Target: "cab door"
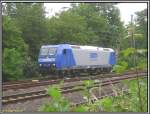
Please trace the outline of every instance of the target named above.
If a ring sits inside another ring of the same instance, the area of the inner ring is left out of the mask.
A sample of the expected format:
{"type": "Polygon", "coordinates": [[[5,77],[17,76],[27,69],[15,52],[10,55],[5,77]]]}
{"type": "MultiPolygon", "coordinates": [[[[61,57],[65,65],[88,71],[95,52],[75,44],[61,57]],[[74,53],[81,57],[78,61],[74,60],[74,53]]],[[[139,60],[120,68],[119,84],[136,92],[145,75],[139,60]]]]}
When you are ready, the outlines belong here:
{"type": "Polygon", "coordinates": [[[63,60],[62,61],[63,67],[71,67],[75,65],[75,62],[73,57],[72,50],[70,49],[64,49],[63,52],[63,58],[62,56],[63,60]]]}

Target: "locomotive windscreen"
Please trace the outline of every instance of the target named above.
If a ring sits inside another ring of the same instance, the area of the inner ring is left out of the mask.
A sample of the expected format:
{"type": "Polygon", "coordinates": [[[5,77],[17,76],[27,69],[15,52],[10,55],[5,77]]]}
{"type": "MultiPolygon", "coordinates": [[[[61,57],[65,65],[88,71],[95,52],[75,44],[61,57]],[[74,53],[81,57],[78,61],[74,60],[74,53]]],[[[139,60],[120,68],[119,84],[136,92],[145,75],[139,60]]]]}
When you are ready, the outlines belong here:
{"type": "Polygon", "coordinates": [[[55,55],[56,53],[56,47],[49,47],[51,48],[47,47],[48,48],[44,47],[46,48],[41,48],[41,52],[40,55],[55,55]]]}

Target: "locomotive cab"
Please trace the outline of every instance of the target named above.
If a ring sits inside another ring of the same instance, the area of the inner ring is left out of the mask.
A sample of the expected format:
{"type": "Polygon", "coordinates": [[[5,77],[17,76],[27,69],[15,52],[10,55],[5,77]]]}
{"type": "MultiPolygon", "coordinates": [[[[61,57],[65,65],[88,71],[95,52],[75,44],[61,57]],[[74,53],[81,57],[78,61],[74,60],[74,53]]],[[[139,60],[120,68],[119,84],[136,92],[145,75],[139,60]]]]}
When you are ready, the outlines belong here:
{"type": "Polygon", "coordinates": [[[42,46],[40,50],[38,61],[40,68],[46,69],[50,71],[51,70],[55,68],[56,66],[56,60],[57,46],[42,46]]]}

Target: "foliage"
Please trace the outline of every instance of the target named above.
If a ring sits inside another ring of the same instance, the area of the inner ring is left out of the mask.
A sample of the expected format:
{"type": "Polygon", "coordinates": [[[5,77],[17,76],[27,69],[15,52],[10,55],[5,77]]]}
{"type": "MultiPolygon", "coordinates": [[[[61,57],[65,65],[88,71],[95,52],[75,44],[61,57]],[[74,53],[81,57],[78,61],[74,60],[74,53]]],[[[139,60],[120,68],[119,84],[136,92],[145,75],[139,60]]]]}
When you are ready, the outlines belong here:
{"type": "Polygon", "coordinates": [[[6,48],[4,49],[3,58],[3,77],[4,79],[2,80],[16,80],[21,78],[22,76],[23,78],[23,66],[25,62],[23,58],[20,53],[21,52],[19,52],[14,48],[10,49],[6,48]]]}
{"type": "Polygon", "coordinates": [[[94,31],[95,35],[99,37],[91,37],[89,42],[95,45],[95,44],[99,46],[108,47],[117,47],[116,42],[116,41],[118,37],[119,41],[124,37],[124,29],[123,24],[120,20],[120,13],[118,9],[114,5],[116,4],[110,3],[91,3],[93,4],[87,3],[83,3],[76,5],[74,3],[73,8],[69,9],[74,13],[78,14],[81,16],[85,17],[85,21],[87,22],[87,26],[90,30],[94,31]]]}
{"type": "Polygon", "coordinates": [[[50,35],[50,39],[53,39],[53,43],[65,43],[78,44],[76,43],[82,44],[86,44],[89,40],[90,37],[95,37],[94,33],[91,31],[87,29],[87,25],[85,20],[84,17],[80,16],[76,14],[73,14],[68,11],[69,12],[62,12],[59,16],[59,18],[53,17],[53,18],[49,20],[49,33],[51,33],[50,35]]]}
{"type": "MultiPolygon", "coordinates": [[[[49,86],[47,90],[47,94],[51,97],[51,99],[49,103],[45,103],[45,104],[41,106],[39,110],[45,112],[64,112],[68,111],[77,112],[88,112],[89,108],[87,105],[81,105],[73,107],[71,107],[69,102],[63,97],[60,91],[60,87],[62,86],[63,82],[59,82],[61,83],[58,85],[53,86],[49,86]]],[[[92,104],[91,103],[90,100],[90,96],[89,87],[91,87],[92,86],[94,82],[89,80],[85,80],[83,83],[85,86],[80,87],[85,90],[83,92],[83,97],[86,97],[88,101],[88,105],[92,104]]]]}
{"type": "Polygon", "coordinates": [[[70,109],[70,105],[68,101],[63,97],[60,91],[58,86],[51,86],[53,87],[49,86],[47,90],[48,95],[52,98],[51,99],[50,102],[45,104],[41,107],[40,106],[40,111],[47,112],[68,112],[70,109]]]}
{"type": "Polygon", "coordinates": [[[135,31],[137,31],[137,33],[140,33],[142,38],[136,42],[136,46],[142,49],[143,48],[147,48],[148,44],[147,46],[148,40],[147,32],[148,28],[147,30],[148,27],[147,20],[148,22],[147,17],[148,12],[147,14],[147,9],[145,9],[141,11],[135,13],[137,17],[135,20],[136,28],[135,26],[135,31]]]}
{"type": "Polygon", "coordinates": [[[3,49],[6,48],[14,48],[18,50],[22,56],[27,56],[28,46],[21,37],[21,33],[20,29],[16,27],[16,23],[10,18],[8,16],[4,16],[3,19],[4,19],[3,26],[3,40],[2,38],[3,44],[3,49]]]}
{"type": "Polygon", "coordinates": [[[91,102],[90,99],[91,96],[90,91],[90,86],[91,88],[94,84],[94,81],[92,80],[84,80],[83,83],[84,84],[83,88],[84,90],[82,92],[84,97],[90,105],[91,102]]]}
{"type": "Polygon", "coordinates": [[[88,106],[80,105],[75,107],[74,107],[70,110],[73,112],[88,112],[89,107],[88,106]]]}
{"type": "Polygon", "coordinates": [[[39,68],[37,62],[32,61],[30,57],[28,57],[25,62],[24,65],[23,73],[26,78],[37,77],[42,75],[39,73],[39,68]]]}
{"type": "Polygon", "coordinates": [[[124,57],[129,57],[127,56],[131,55],[135,53],[135,48],[127,48],[127,49],[122,51],[122,53],[124,57]]]}
{"type": "MultiPolygon", "coordinates": [[[[140,109],[139,98],[137,93],[138,93],[137,79],[131,80],[126,80],[121,82],[125,84],[126,85],[127,83],[128,87],[128,91],[124,92],[123,90],[121,91],[117,91],[119,94],[117,96],[107,97],[104,98],[96,101],[94,103],[89,100],[88,101],[86,104],[82,104],[77,106],[73,106],[73,108],[68,101],[63,97],[60,91],[60,88],[63,83],[62,81],[60,84],[61,85],[49,86],[47,90],[48,95],[51,96],[51,100],[47,103],[42,106],[39,111],[46,112],[86,112],[147,112],[147,79],[144,79],[140,78],[140,82],[141,90],[140,92],[141,96],[143,109],[141,111],[140,109]]],[[[88,87],[92,86],[93,82],[88,80],[87,80],[83,82],[85,85],[85,89],[87,89],[87,91],[83,90],[89,95],[87,96],[86,93],[85,95],[83,91],[83,97],[85,97],[86,95],[90,100],[90,97],[88,97],[89,96],[92,95],[89,93],[89,89],[88,87]]]]}
{"type": "Polygon", "coordinates": [[[24,77],[23,74],[24,63],[25,63],[27,56],[28,46],[21,37],[21,32],[16,26],[15,22],[8,17],[6,16],[5,16],[2,18],[6,21],[3,22],[3,54],[3,59],[2,57],[3,63],[3,74],[4,78],[3,79],[4,81],[9,80],[16,80],[20,79],[24,77]]]}
{"type": "Polygon", "coordinates": [[[88,112],[147,112],[147,80],[145,79],[140,79],[141,90],[140,92],[142,100],[142,104],[143,110],[140,110],[139,98],[137,93],[138,91],[137,80],[128,80],[123,82],[124,84],[128,84],[129,85],[128,90],[127,92],[120,91],[119,93],[120,93],[119,95],[110,97],[106,97],[100,100],[95,101],[93,104],[89,104],[80,105],[76,107],[75,106],[73,111],[88,112]],[[76,109],[77,107],[77,111],[76,109]]]}
{"type": "Polygon", "coordinates": [[[44,39],[47,39],[48,35],[47,27],[46,25],[45,12],[42,3],[19,3],[21,4],[16,4],[16,9],[15,7],[14,11],[16,15],[17,16],[12,17],[16,22],[19,28],[21,29],[22,33],[22,37],[24,40],[29,46],[29,56],[32,58],[30,59],[36,62],[39,51],[40,46],[44,43],[44,39]],[[25,21],[20,21],[23,20],[25,21]]]}
{"type": "Polygon", "coordinates": [[[138,49],[132,48],[128,48],[126,49],[121,51],[118,58],[118,62],[117,64],[113,66],[113,71],[117,73],[122,73],[128,69],[138,68],[139,69],[143,69],[147,67],[147,56],[146,58],[147,54],[146,56],[147,50],[145,49],[138,49]]]}
{"type": "Polygon", "coordinates": [[[137,69],[142,69],[147,68],[147,60],[142,58],[140,59],[139,60],[139,61],[137,65],[137,69]]]}
{"type": "Polygon", "coordinates": [[[113,112],[147,112],[147,81],[146,79],[142,79],[140,80],[141,90],[142,104],[143,110],[140,110],[139,99],[137,93],[138,90],[136,89],[138,88],[137,85],[136,80],[132,81],[128,81],[124,82],[129,84],[129,88],[128,93],[119,95],[119,96],[112,97],[108,98],[108,97],[101,100],[100,99],[100,104],[102,107],[102,111],[113,112]]]}
{"type": "MultiPolygon", "coordinates": [[[[45,40],[48,36],[47,32],[46,34],[47,29],[44,13],[44,11],[43,4],[31,3],[5,3],[7,4],[3,5],[3,41],[3,55],[5,52],[4,53],[5,48],[6,48],[10,49],[15,48],[17,52],[21,55],[24,62],[21,66],[24,66],[19,68],[24,72],[20,75],[23,75],[24,79],[26,77],[30,77],[34,76],[38,74],[38,67],[36,63],[35,65],[35,59],[37,62],[38,52],[39,54],[39,49],[41,45],[45,40]]],[[[13,79],[10,77],[16,77],[11,75],[10,75],[7,73],[5,73],[6,70],[4,69],[3,73],[8,80],[9,80],[13,79]]],[[[7,67],[10,63],[3,62],[3,65],[4,63],[7,67]]],[[[18,77],[18,79],[21,79],[22,76],[18,77]]],[[[16,71],[11,70],[11,71],[16,72],[16,71]]]]}
{"type": "Polygon", "coordinates": [[[119,74],[119,73],[123,73],[126,69],[127,71],[128,63],[124,61],[120,62],[118,62],[120,63],[114,66],[112,71],[114,71],[119,74]]]}

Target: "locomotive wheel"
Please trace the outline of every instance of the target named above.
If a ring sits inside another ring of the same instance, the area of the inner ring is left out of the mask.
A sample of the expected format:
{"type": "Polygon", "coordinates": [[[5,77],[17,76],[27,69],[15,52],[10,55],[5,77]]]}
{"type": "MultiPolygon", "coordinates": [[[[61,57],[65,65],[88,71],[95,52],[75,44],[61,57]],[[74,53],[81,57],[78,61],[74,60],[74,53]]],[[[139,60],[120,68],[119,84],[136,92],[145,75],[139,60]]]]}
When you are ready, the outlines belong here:
{"type": "Polygon", "coordinates": [[[58,70],[57,72],[56,70],[56,75],[59,77],[61,77],[62,74],[60,70],[58,70]]]}
{"type": "Polygon", "coordinates": [[[40,73],[41,73],[43,77],[47,75],[48,73],[48,69],[42,68],[40,68],[40,73]]]}
{"type": "Polygon", "coordinates": [[[97,67],[95,72],[97,76],[99,73],[99,69],[97,67]]]}
{"type": "Polygon", "coordinates": [[[64,73],[61,69],[59,72],[58,70],[58,76],[62,78],[64,77],[64,73]]]}
{"type": "Polygon", "coordinates": [[[70,70],[66,70],[66,71],[65,75],[66,73],[65,77],[71,77],[71,75],[70,70]]]}
{"type": "Polygon", "coordinates": [[[74,71],[75,70],[70,70],[70,76],[73,77],[75,76],[74,71]]]}
{"type": "Polygon", "coordinates": [[[112,68],[111,67],[107,69],[107,72],[111,72],[112,68]]]}
{"type": "Polygon", "coordinates": [[[65,77],[65,73],[66,72],[62,71],[62,77],[65,77]]]}
{"type": "Polygon", "coordinates": [[[75,77],[77,76],[76,71],[77,70],[72,70],[72,76],[75,77]]]}
{"type": "Polygon", "coordinates": [[[104,73],[107,73],[108,72],[108,68],[104,68],[104,73]]]}
{"type": "Polygon", "coordinates": [[[75,71],[74,69],[74,76],[76,77],[80,77],[80,72],[77,68],[75,71]]]}
{"type": "Polygon", "coordinates": [[[89,69],[89,75],[90,75],[94,74],[92,73],[92,69],[89,69]]]}

